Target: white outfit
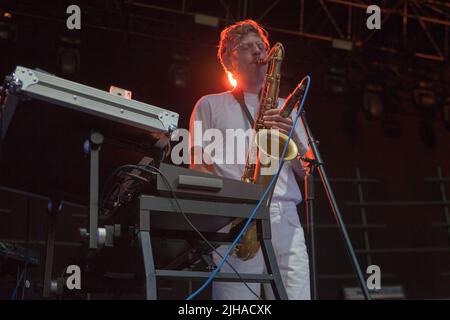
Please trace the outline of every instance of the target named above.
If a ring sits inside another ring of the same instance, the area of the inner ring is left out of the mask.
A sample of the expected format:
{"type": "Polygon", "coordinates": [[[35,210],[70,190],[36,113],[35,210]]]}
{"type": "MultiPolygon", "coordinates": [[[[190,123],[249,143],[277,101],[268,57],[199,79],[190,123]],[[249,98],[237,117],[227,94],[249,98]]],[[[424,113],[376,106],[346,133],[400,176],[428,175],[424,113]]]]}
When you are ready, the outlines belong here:
{"type": "MultiPolygon", "coordinates": [[[[310,299],[309,264],[304,235],[295,206],[302,201],[302,196],[294,175],[294,171],[302,175],[302,169],[298,161],[285,162],[277,181],[270,208],[272,240],[278,265],[289,299],[310,299]]],[[[191,146],[200,146],[204,148],[211,142],[202,143],[201,137],[205,130],[213,128],[220,130],[225,140],[227,129],[249,129],[251,126],[241,107],[229,90],[223,93],[208,95],[201,98],[197,103],[192,113],[190,122],[191,146]],[[201,121],[202,133],[194,132],[194,121],[201,121]]],[[[248,300],[257,298],[241,283],[213,282],[213,299],[237,299],[248,300]]],[[[255,258],[247,261],[240,260],[234,255],[227,259],[239,273],[262,273],[265,268],[261,249],[255,258]]],[[[212,172],[219,176],[240,180],[245,167],[245,161],[241,164],[212,164],[212,172]]],[[[244,93],[245,102],[254,119],[258,110],[259,103],[258,94],[244,93]]],[[[305,154],[307,142],[300,118],[294,131],[301,142],[296,141],[299,148],[300,153],[305,154]]],[[[256,293],[260,296],[260,283],[248,283],[256,293]]],[[[267,298],[273,298],[270,285],[264,285],[267,298]]],[[[225,263],[222,268],[221,272],[233,272],[231,268],[225,263]]],[[[227,251],[228,246],[222,246],[217,249],[222,254],[227,251]]],[[[221,259],[217,254],[212,255],[217,266],[221,259]]],[[[228,232],[230,226],[226,226],[221,232],[228,232]]],[[[283,99],[279,100],[279,106],[283,104],[283,99]]],[[[228,150],[223,150],[224,158],[228,150]]],[[[247,147],[244,153],[247,154],[247,147]]],[[[227,145],[223,143],[225,149],[227,145]]]]}

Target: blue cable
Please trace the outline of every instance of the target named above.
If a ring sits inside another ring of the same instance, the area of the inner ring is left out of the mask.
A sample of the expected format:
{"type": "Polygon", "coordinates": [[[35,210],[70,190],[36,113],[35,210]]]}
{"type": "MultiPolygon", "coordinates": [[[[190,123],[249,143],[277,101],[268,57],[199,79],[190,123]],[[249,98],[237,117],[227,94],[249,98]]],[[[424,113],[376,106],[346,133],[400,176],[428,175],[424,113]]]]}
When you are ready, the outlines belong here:
{"type": "Polygon", "coordinates": [[[307,86],[301,102],[294,122],[288,137],[288,139],[282,153],[280,162],[277,171],[273,177],[269,185],[258,203],[244,226],[236,238],[230,246],[217,267],[211,274],[205,283],[197,290],[188,297],[187,296],[186,300],[191,300],[207,287],[211,283],[214,278],[224,265],[225,261],[234,247],[250,224],[255,214],[265,198],[267,194],[271,189],[273,184],[277,179],[284,160],[283,160],[290,140],[295,130],[296,124],[301,114],[303,107],[305,101],[307,96],[310,84],[310,77],[306,76],[301,82],[308,80],[307,86]]]}

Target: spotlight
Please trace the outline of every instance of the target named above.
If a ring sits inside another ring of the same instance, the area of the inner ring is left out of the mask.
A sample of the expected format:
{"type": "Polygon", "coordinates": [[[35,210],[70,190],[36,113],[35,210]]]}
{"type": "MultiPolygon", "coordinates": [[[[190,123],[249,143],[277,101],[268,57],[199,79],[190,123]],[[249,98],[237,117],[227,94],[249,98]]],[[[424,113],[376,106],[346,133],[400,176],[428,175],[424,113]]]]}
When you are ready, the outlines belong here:
{"type": "Polygon", "coordinates": [[[9,42],[15,42],[17,39],[17,26],[10,23],[0,22],[0,41],[9,42]]]}
{"type": "Polygon", "coordinates": [[[183,89],[187,88],[190,78],[190,70],[187,64],[191,58],[182,55],[174,54],[172,57],[174,60],[169,69],[169,77],[170,81],[174,87],[178,88],[183,89]]]}
{"type": "Polygon", "coordinates": [[[78,72],[80,61],[79,63],[80,58],[79,55],[78,50],[71,48],[60,48],[58,52],[58,64],[59,70],[63,73],[68,75],[72,75],[78,72]]]}
{"type": "Polygon", "coordinates": [[[368,119],[372,119],[381,117],[383,113],[384,109],[383,100],[381,96],[383,89],[382,85],[370,83],[366,87],[365,91],[363,95],[363,108],[366,115],[368,119]]]}
{"type": "Polygon", "coordinates": [[[172,80],[175,87],[184,89],[188,86],[189,78],[189,71],[187,67],[183,65],[179,65],[175,64],[173,68],[172,75],[173,79],[172,80]]]}
{"type": "Polygon", "coordinates": [[[420,81],[419,84],[418,88],[414,89],[413,93],[415,105],[419,108],[425,109],[428,108],[432,108],[436,106],[437,102],[437,100],[435,94],[432,90],[433,86],[433,84],[425,81],[420,81]]]}
{"type": "Polygon", "coordinates": [[[330,71],[325,76],[325,88],[331,93],[337,95],[341,95],[347,92],[347,85],[346,74],[345,69],[341,68],[334,68],[334,67],[330,69],[330,71]]]}
{"type": "Polygon", "coordinates": [[[2,14],[2,17],[7,19],[11,19],[13,17],[12,13],[8,11],[4,11],[2,14]]]}
{"type": "Polygon", "coordinates": [[[353,47],[353,43],[350,41],[339,39],[333,39],[332,42],[332,47],[338,49],[349,51],[352,51],[353,47]]]}
{"type": "Polygon", "coordinates": [[[66,75],[74,75],[79,71],[80,67],[80,55],[78,49],[80,42],[79,38],[73,37],[67,37],[63,36],[59,38],[60,43],[61,43],[57,53],[57,62],[58,68],[60,72],[66,75]]]}

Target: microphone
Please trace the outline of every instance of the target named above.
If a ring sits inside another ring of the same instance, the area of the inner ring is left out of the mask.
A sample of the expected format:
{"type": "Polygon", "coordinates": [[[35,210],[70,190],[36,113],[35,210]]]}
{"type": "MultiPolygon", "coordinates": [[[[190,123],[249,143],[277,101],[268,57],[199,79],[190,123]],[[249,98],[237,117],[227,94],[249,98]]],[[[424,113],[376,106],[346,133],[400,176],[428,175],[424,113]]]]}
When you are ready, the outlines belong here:
{"type": "Polygon", "coordinates": [[[306,83],[303,81],[298,84],[298,85],[295,89],[286,99],[283,105],[280,109],[279,113],[282,117],[287,118],[291,113],[294,107],[297,103],[299,101],[302,99],[306,89],[306,83]]]}

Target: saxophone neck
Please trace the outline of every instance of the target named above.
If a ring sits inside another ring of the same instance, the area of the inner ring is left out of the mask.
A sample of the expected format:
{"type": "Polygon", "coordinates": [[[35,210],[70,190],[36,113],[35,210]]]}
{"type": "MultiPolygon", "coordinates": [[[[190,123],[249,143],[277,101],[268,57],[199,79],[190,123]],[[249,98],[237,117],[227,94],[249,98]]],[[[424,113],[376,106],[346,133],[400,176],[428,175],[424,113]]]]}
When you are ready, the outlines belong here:
{"type": "Polygon", "coordinates": [[[266,58],[257,60],[257,63],[263,65],[267,64],[271,61],[276,60],[280,61],[283,60],[284,56],[284,48],[282,44],[278,42],[270,49],[270,50],[266,57],[266,58]]]}

